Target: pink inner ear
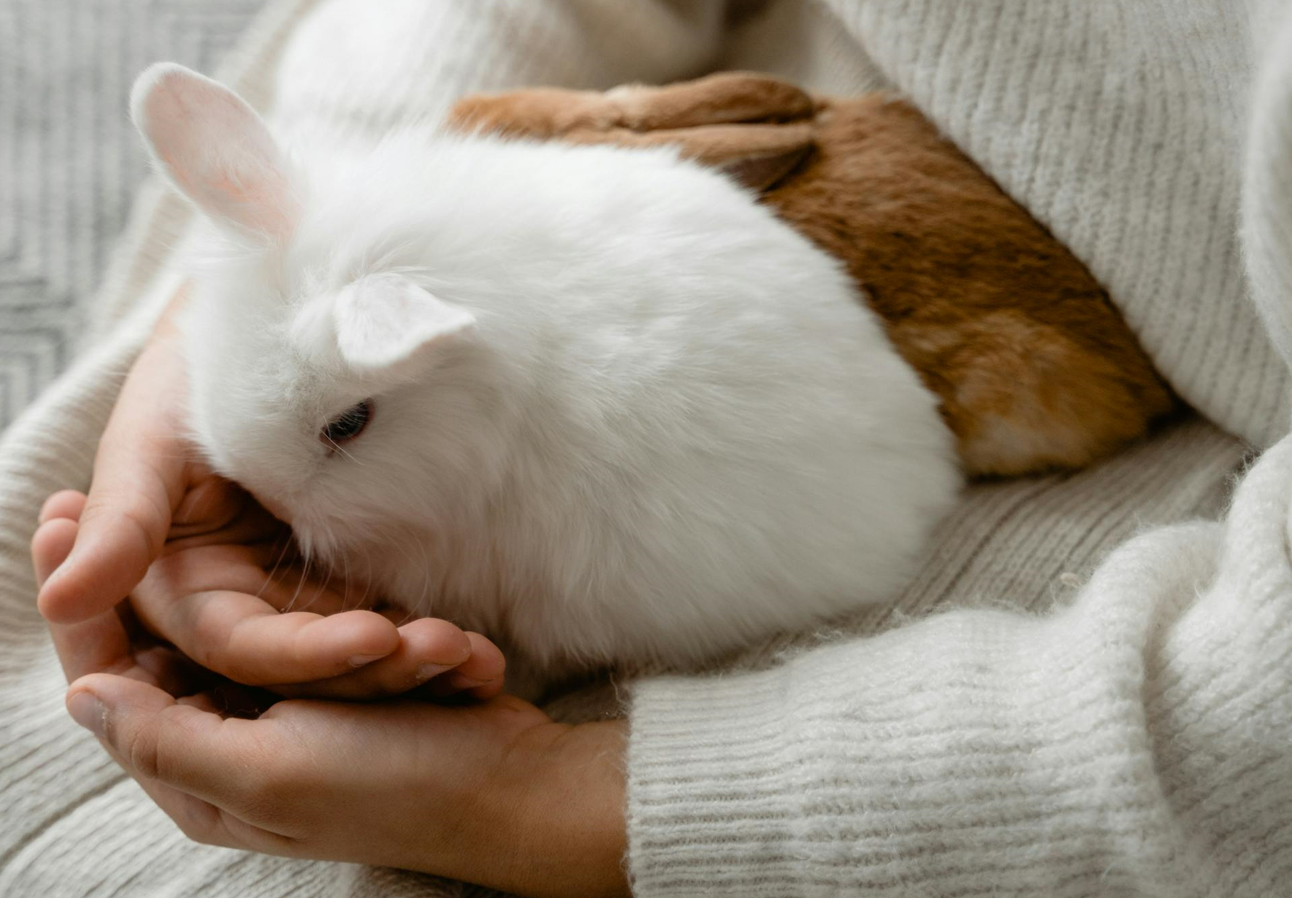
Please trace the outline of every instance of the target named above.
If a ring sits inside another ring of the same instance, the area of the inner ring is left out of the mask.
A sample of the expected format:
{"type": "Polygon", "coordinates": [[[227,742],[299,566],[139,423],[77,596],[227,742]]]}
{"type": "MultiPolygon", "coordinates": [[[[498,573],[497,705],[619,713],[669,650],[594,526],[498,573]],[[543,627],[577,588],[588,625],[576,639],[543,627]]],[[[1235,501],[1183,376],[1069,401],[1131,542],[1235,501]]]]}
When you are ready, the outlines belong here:
{"type": "Polygon", "coordinates": [[[279,237],[288,237],[294,226],[295,215],[287,209],[291,206],[289,184],[284,177],[247,184],[239,183],[227,172],[216,171],[211,173],[210,202],[220,204],[226,216],[247,227],[279,237]]]}
{"type": "Polygon", "coordinates": [[[284,160],[262,120],[244,101],[219,84],[180,67],[168,67],[157,73],[136,109],[136,119],[157,157],[179,189],[209,215],[245,228],[281,237],[289,233],[297,215],[284,160]]]}

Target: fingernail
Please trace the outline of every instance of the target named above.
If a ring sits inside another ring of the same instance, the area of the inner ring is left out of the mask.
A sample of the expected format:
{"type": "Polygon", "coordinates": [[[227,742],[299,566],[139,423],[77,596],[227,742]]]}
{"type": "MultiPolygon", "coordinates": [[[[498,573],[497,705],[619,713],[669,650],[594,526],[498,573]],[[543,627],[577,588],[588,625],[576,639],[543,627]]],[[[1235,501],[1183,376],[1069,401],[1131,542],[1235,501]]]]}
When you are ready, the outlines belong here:
{"type": "Polygon", "coordinates": [[[106,734],[105,716],[106,708],[94,695],[88,692],[79,692],[70,698],[67,703],[67,709],[73,720],[100,738],[104,738],[106,734]]]}
{"type": "Polygon", "coordinates": [[[448,670],[449,666],[430,663],[421,665],[416,671],[415,676],[416,680],[420,682],[430,679],[448,670]]]}
{"type": "Polygon", "coordinates": [[[357,668],[362,667],[386,656],[384,655],[357,655],[351,657],[348,662],[352,668],[357,668]]]}
{"type": "Polygon", "coordinates": [[[447,684],[450,688],[457,689],[468,689],[482,686],[493,681],[490,679],[481,679],[469,677],[460,673],[455,673],[447,678],[447,684]]]}

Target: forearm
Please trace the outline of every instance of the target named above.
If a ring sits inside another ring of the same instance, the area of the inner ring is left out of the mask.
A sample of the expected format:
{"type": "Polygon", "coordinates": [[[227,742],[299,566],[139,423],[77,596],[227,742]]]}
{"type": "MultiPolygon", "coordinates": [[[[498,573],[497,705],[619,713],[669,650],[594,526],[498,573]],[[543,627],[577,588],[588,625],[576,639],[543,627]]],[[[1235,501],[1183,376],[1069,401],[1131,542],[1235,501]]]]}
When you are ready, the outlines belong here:
{"type": "Polygon", "coordinates": [[[1153,533],[1127,545],[1105,563],[1072,609],[1046,620],[988,611],[955,612],[867,640],[819,648],[770,671],[710,679],[668,678],[643,683],[636,691],[628,756],[630,870],[636,895],[796,895],[882,892],[899,884],[912,893],[938,894],[990,881],[1000,894],[1050,894],[1056,882],[1087,883],[1071,893],[1184,882],[1188,865],[1175,864],[1181,840],[1159,780],[1144,708],[1145,665],[1163,615],[1210,569],[1217,540],[1215,525],[1196,525],[1153,533]]]}

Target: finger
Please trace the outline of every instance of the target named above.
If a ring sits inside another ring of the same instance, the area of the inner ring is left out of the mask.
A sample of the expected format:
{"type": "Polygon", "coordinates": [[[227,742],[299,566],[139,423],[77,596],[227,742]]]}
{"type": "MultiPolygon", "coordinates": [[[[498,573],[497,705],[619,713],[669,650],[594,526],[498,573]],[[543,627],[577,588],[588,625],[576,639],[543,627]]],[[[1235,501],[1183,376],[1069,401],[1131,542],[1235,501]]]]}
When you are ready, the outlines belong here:
{"type": "Polygon", "coordinates": [[[256,685],[310,682],[342,675],[393,653],[401,644],[396,625],[374,611],[340,611],[344,598],[315,585],[268,580],[263,567],[273,547],[211,546],[159,558],[133,595],[133,605],[146,630],[169,642],[199,664],[243,684],[256,685]],[[326,615],[312,611],[279,612],[279,607],[310,606],[314,595],[321,597],[316,607],[332,613],[326,615]]]}
{"type": "Polygon", "coordinates": [[[284,612],[300,610],[330,615],[356,609],[375,610],[367,606],[368,590],[358,588],[348,581],[341,582],[339,591],[331,585],[333,577],[326,575],[320,581],[313,571],[301,567],[297,560],[282,563],[285,556],[289,558],[295,554],[295,547],[288,543],[266,547],[269,558],[263,566],[270,570],[265,576],[266,585],[259,592],[261,598],[275,609],[284,612]]]}
{"type": "MultiPolygon", "coordinates": [[[[68,625],[50,624],[51,634],[59,660],[69,680],[96,670],[124,670],[129,666],[130,648],[125,630],[114,611],[110,609],[87,620],[68,625]]],[[[56,517],[41,525],[33,536],[31,547],[33,565],[38,585],[43,583],[66,557],[75,541],[77,524],[68,518],[56,517]]]]}
{"type": "Polygon", "coordinates": [[[745,72],[722,72],[690,81],[658,87],[632,85],[614,89],[605,94],[618,108],[616,124],[639,131],[687,128],[698,126],[771,121],[789,121],[810,117],[814,111],[814,102],[808,94],[794,85],[769,76],[745,72]]]}
{"type": "Polygon", "coordinates": [[[283,837],[248,823],[213,802],[220,796],[245,795],[245,783],[228,782],[239,775],[234,762],[248,762],[244,755],[248,743],[242,730],[226,726],[209,695],[177,700],[150,685],[109,674],[95,674],[75,682],[67,692],[67,710],[74,720],[97,735],[109,754],[189,838],[204,844],[255,850],[274,850],[283,845],[283,837]]]}
{"type": "Polygon", "coordinates": [[[239,810],[281,804],[269,794],[272,783],[291,781],[291,743],[275,736],[278,726],[274,721],[224,717],[194,701],[177,700],[156,688],[121,677],[97,673],[74,682],[67,693],[68,714],[97,736],[117,763],[137,781],[186,834],[200,842],[291,855],[294,839],[246,822],[239,810]]]}
{"type": "MultiPolygon", "coordinates": [[[[160,809],[173,821],[188,838],[201,843],[233,848],[250,848],[226,824],[228,815],[211,803],[132,770],[127,759],[104,739],[101,743],[109,755],[127,774],[131,776],[160,809]]],[[[201,695],[176,700],[181,704],[186,704],[216,713],[207,696],[201,695]]],[[[102,712],[96,708],[88,713],[101,716],[102,712]]],[[[78,714],[84,716],[86,712],[78,708],[78,714]]]]}
{"type": "MultiPolygon", "coordinates": [[[[241,834],[239,826],[230,826],[231,816],[213,804],[157,781],[135,774],[134,779],[159,808],[171,819],[188,838],[199,843],[229,848],[254,849],[255,845],[241,834]]],[[[108,754],[124,769],[130,772],[124,759],[109,747],[108,754]]]]}
{"type": "MultiPolygon", "coordinates": [[[[465,692],[476,698],[487,699],[501,693],[505,687],[505,658],[501,650],[483,635],[473,632],[467,632],[466,637],[471,649],[469,660],[454,670],[438,676],[419,689],[420,693],[432,698],[440,698],[465,692]]],[[[377,610],[402,628],[409,622],[410,613],[394,606],[388,606],[377,610]]]]}
{"type": "Polygon", "coordinates": [[[31,546],[33,568],[38,585],[42,584],[68,555],[75,541],[77,526],[75,519],[61,514],[53,514],[47,517],[46,511],[60,494],[56,494],[46,502],[41,514],[42,522],[33,535],[31,546]]]}
{"type": "Polygon", "coordinates": [[[119,612],[115,609],[74,624],[49,624],[53,644],[68,682],[93,672],[107,672],[139,680],[174,694],[180,694],[210,687],[215,676],[169,647],[157,646],[141,649],[134,644],[119,612]]]}
{"type": "Polygon", "coordinates": [[[153,781],[220,806],[241,796],[241,787],[231,780],[246,775],[247,771],[274,760],[259,749],[260,741],[251,737],[249,728],[256,722],[237,718],[224,718],[191,704],[181,702],[157,687],[123,677],[98,672],[75,680],[68,690],[66,704],[73,719],[101,739],[131,776],[153,781]]]}
{"type": "Polygon", "coordinates": [[[334,677],[382,659],[398,649],[401,637],[392,623],[380,615],[366,611],[351,611],[325,616],[311,612],[279,612],[254,595],[218,590],[184,595],[170,607],[160,631],[194,661],[237,682],[249,685],[299,683],[334,677]]]}
{"type": "MultiPolygon", "coordinates": [[[[274,691],[287,696],[356,700],[373,699],[405,693],[470,661],[474,647],[468,635],[448,621],[426,618],[407,623],[399,629],[400,641],[398,648],[389,655],[354,672],[322,681],[274,686],[274,691]]],[[[482,670],[491,670],[486,664],[482,670]]],[[[501,669],[496,675],[501,678],[501,669]]]]}
{"type": "Polygon", "coordinates": [[[294,595],[298,605],[307,587],[322,589],[324,584],[307,581],[297,570],[286,568],[277,571],[275,578],[266,573],[283,553],[282,547],[266,543],[248,545],[219,543],[212,545],[197,545],[178,552],[167,552],[152,565],[135,594],[158,593],[155,600],[167,608],[179,593],[221,589],[258,594],[268,600],[270,590],[279,590],[288,593],[272,600],[288,605],[294,595]]]}
{"type": "Polygon", "coordinates": [[[46,500],[41,509],[38,518],[38,523],[42,524],[54,518],[64,518],[78,522],[87,497],[81,492],[69,489],[60,491],[53,494],[46,500]]]}
{"type": "MultiPolygon", "coordinates": [[[[199,683],[195,670],[173,651],[159,647],[138,652],[133,649],[128,632],[116,610],[112,609],[87,620],[68,625],[50,624],[51,636],[60,662],[69,681],[94,671],[108,671],[135,678],[174,691],[199,683]]],[[[76,523],[69,518],[53,517],[38,529],[32,540],[33,567],[39,584],[65,558],[75,539],[76,523]]]]}
{"type": "Polygon", "coordinates": [[[154,802],[177,826],[186,837],[198,843],[229,848],[286,854],[283,848],[291,842],[279,835],[244,821],[224,808],[155,779],[148,778],[131,769],[128,760],[104,741],[105,749],[117,764],[131,776],[154,802]]]}
{"type": "Polygon", "coordinates": [[[155,562],[133,593],[134,603],[148,627],[169,640],[174,635],[167,630],[166,616],[172,612],[174,604],[185,595],[213,591],[242,592],[259,598],[269,608],[279,611],[307,610],[321,614],[333,614],[361,607],[362,593],[352,600],[348,582],[341,593],[328,587],[328,583],[311,578],[299,566],[282,562],[294,552],[290,543],[222,544],[204,545],[201,536],[182,541],[189,547],[181,551],[167,552],[155,562]]]}
{"type": "MultiPolygon", "coordinates": [[[[66,623],[79,620],[103,610],[125,597],[144,575],[150,562],[160,554],[170,522],[171,492],[179,492],[183,484],[167,482],[183,478],[168,462],[153,462],[143,457],[121,465],[126,469],[96,475],[96,483],[108,484],[92,489],[81,516],[81,527],[73,553],[45,585],[39,596],[39,608],[49,620],[66,623]]],[[[147,456],[151,450],[143,448],[140,455],[147,456]]]]}
{"type": "Polygon", "coordinates": [[[501,651],[489,640],[481,634],[472,632],[467,634],[472,648],[471,657],[452,674],[448,678],[449,684],[464,689],[477,699],[487,699],[499,694],[503,690],[505,679],[505,660],[501,651]]]}
{"type": "Polygon", "coordinates": [[[429,683],[424,689],[430,696],[443,697],[464,693],[476,699],[488,699],[502,692],[505,684],[505,660],[501,650],[483,635],[474,632],[466,634],[471,647],[470,657],[453,671],[429,683]]]}
{"type": "Polygon", "coordinates": [[[73,552],[39,591],[39,608],[48,620],[67,624],[104,612],[127,595],[160,552],[171,522],[171,513],[184,494],[186,472],[185,447],[175,435],[179,428],[159,408],[178,408],[183,398],[176,381],[183,373],[174,339],[146,348],[129,375],[105,431],[96,456],[92,485],[80,519],[81,525],[73,552]]]}

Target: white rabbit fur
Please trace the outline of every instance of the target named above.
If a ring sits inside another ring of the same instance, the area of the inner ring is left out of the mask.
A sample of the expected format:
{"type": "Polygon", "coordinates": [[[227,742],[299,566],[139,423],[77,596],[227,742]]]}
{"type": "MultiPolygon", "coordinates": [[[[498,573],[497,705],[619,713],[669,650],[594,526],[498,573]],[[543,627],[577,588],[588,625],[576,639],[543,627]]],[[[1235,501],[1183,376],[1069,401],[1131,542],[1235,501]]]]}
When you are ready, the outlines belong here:
{"type": "Polygon", "coordinates": [[[307,552],[405,606],[485,633],[552,674],[585,665],[685,665],[780,630],[800,629],[859,605],[886,599],[911,574],[928,531],[953,500],[961,478],[933,397],[893,349],[841,266],[782,222],[724,175],[678,159],[675,152],[515,142],[408,127],[373,144],[297,134],[288,149],[246,105],[214,82],[174,65],[158,64],[139,77],[132,100],[134,117],[160,167],[211,221],[184,321],[193,433],[217,470],[243,484],[290,523],[307,552]],[[334,452],[318,438],[325,422],[370,396],[376,410],[365,432],[334,452]]]}

